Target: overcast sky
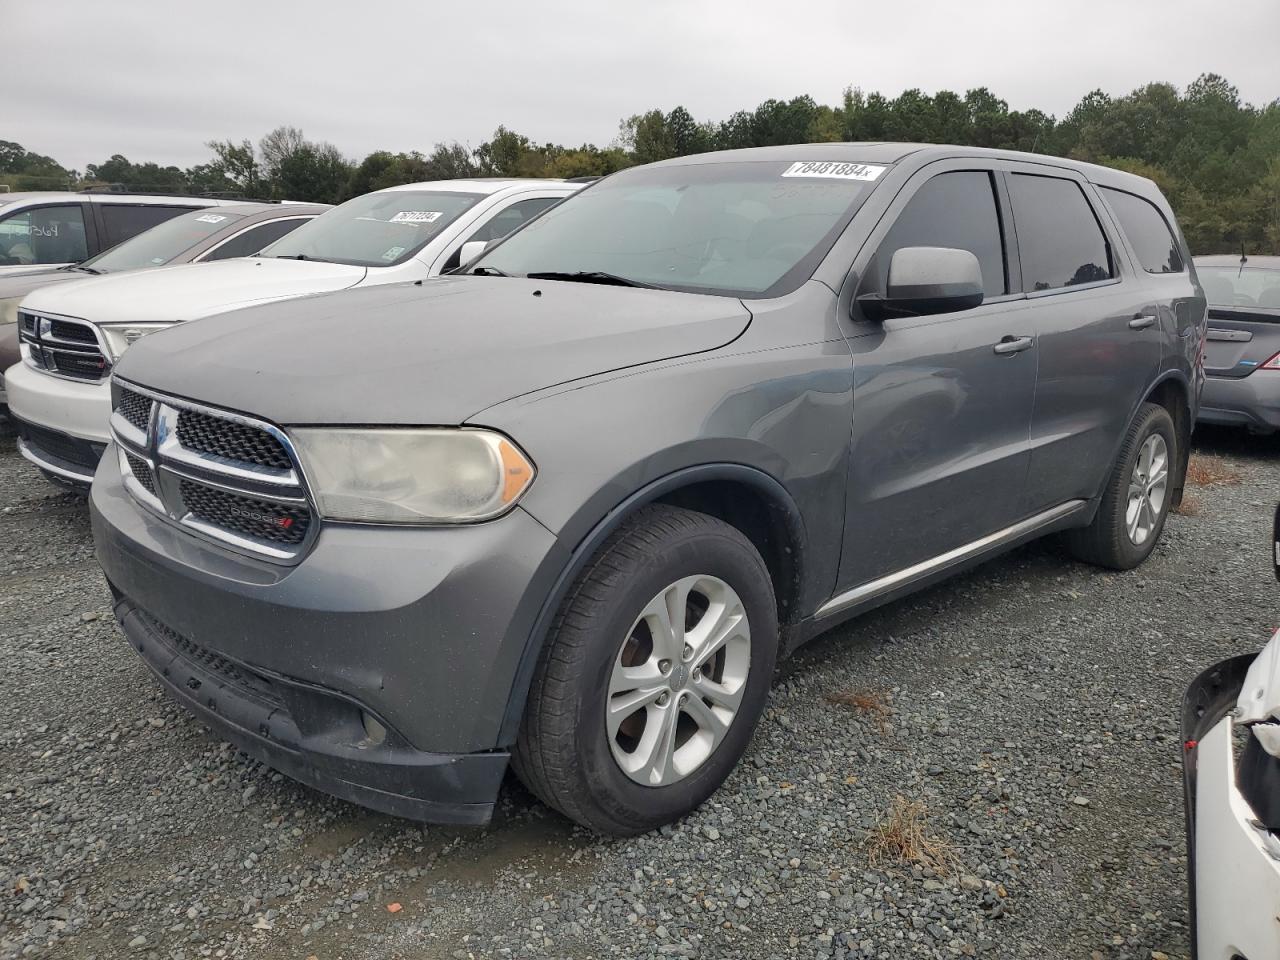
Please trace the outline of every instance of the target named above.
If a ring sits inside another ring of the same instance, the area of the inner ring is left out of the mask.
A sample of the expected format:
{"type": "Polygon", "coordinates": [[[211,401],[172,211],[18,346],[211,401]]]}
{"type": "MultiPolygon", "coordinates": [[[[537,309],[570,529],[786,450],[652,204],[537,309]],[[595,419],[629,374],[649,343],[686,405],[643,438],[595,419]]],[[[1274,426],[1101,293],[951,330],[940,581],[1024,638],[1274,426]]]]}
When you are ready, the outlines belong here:
{"type": "Polygon", "coordinates": [[[458,140],[475,147],[502,123],[538,141],[606,144],[615,138],[620,119],[643,110],[684,105],[700,120],[717,120],[767,99],[809,94],[821,103],[837,103],[846,85],[895,95],[912,86],[928,91],[987,86],[1017,109],[1039,107],[1060,117],[1094,87],[1119,96],[1148,81],[1166,80],[1183,87],[1204,71],[1221,73],[1257,105],[1280,97],[1280,0],[1051,0],[805,0],[801,2],[662,0],[543,2],[536,0],[377,0],[360,4],[345,0],[220,0],[197,7],[173,0],[0,0],[0,33],[12,57],[0,95],[0,136],[78,169],[120,152],[132,160],[187,166],[208,160],[207,139],[254,139],[281,123],[299,126],[310,139],[331,141],[354,160],[376,149],[429,151],[435,142],[458,140]]]}

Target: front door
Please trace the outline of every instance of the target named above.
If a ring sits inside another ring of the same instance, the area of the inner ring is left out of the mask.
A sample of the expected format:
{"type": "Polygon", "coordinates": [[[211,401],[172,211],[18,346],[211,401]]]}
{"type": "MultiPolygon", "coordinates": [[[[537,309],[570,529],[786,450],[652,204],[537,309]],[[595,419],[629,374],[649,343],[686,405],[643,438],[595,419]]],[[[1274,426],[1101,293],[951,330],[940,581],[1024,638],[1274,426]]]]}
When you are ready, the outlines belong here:
{"type": "Polygon", "coordinates": [[[1011,294],[1017,263],[1010,258],[1007,206],[998,190],[995,172],[952,161],[926,169],[904,190],[867,246],[873,252],[858,266],[859,294],[883,292],[890,258],[895,250],[911,246],[953,247],[972,251],[981,264],[986,300],[979,307],[954,313],[873,321],[856,318],[849,338],[855,370],[852,450],[839,589],[845,591],[941,555],[1018,522],[1028,461],[1028,442],[1037,371],[1036,337],[1026,299],[1011,294]]]}

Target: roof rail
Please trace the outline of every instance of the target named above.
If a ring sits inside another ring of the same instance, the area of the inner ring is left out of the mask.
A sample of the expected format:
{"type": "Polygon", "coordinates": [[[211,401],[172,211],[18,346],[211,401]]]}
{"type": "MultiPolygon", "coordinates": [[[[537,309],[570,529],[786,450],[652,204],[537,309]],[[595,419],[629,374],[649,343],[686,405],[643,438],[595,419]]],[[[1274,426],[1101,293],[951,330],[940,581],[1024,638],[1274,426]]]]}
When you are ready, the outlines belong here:
{"type": "Polygon", "coordinates": [[[88,194],[102,194],[134,196],[190,197],[195,198],[228,200],[240,202],[278,203],[281,201],[265,198],[248,196],[228,191],[213,191],[191,192],[180,189],[169,190],[157,189],[150,190],[122,189],[113,184],[80,188],[78,192],[88,194]]]}
{"type": "Polygon", "coordinates": [[[566,178],[565,182],[570,183],[592,183],[602,178],[598,175],[592,175],[590,176],[579,176],[566,178]]]}

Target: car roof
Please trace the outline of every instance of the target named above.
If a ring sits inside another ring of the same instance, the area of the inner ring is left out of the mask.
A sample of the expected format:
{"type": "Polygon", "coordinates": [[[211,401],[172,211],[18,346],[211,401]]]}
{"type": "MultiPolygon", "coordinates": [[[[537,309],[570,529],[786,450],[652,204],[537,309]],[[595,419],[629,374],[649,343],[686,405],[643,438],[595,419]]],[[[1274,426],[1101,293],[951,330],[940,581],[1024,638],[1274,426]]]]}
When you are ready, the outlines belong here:
{"type": "Polygon", "coordinates": [[[1159,194],[1155,184],[1149,179],[1112,168],[1044,154],[988,148],[941,144],[890,142],[855,142],[814,143],[735,149],[669,159],[654,165],[663,166],[714,163],[804,161],[822,161],[883,164],[895,164],[909,158],[921,165],[933,161],[956,157],[1000,159],[1060,167],[1078,171],[1090,181],[1099,185],[1132,190],[1146,195],[1159,194]]]}
{"type": "MultiPolygon", "coordinates": [[[[1197,266],[1222,266],[1237,267],[1241,266],[1241,256],[1237,253],[1229,254],[1197,256],[1192,259],[1197,266]]],[[[1243,266],[1247,267],[1280,270],[1280,256],[1272,256],[1262,255],[1256,256],[1248,255],[1245,260],[1243,266]]]]}
{"type": "Polygon", "coordinates": [[[116,191],[28,191],[9,193],[0,193],[0,210],[13,205],[35,202],[70,202],[150,204],[164,205],[178,203],[194,206],[225,206],[244,201],[211,198],[193,195],[150,193],[132,193],[116,191]]]}
{"type": "Polygon", "coordinates": [[[274,204],[267,203],[240,203],[219,207],[220,211],[239,216],[252,220],[266,220],[313,216],[317,216],[333,208],[328,204],[302,203],[274,204]]]}
{"type": "Polygon", "coordinates": [[[497,193],[513,187],[533,188],[546,187],[580,187],[582,184],[570,184],[561,179],[533,178],[478,177],[473,178],[431,181],[403,184],[386,188],[376,192],[387,192],[417,190],[476,193],[488,195],[497,193]]]}

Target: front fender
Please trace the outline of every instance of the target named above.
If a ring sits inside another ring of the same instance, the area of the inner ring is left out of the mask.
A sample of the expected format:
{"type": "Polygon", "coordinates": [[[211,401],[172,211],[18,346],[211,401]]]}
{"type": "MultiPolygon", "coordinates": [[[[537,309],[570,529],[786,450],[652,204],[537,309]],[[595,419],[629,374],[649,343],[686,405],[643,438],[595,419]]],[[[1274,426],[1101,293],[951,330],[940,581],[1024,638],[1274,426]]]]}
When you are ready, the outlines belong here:
{"type": "Polygon", "coordinates": [[[633,510],[684,485],[724,479],[753,486],[780,509],[799,538],[804,591],[797,604],[802,613],[810,610],[833,590],[841,548],[853,394],[852,369],[846,345],[841,340],[735,354],[717,354],[663,364],[510,401],[485,411],[473,422],[502,431],[519,443],[536,465],[539,474],[520,505],[554,534],[571,555],[534,626],[512,687],[500,743],[510,743],[518,727],[532,671],[564,592],[609,532],[633,510]]]}

